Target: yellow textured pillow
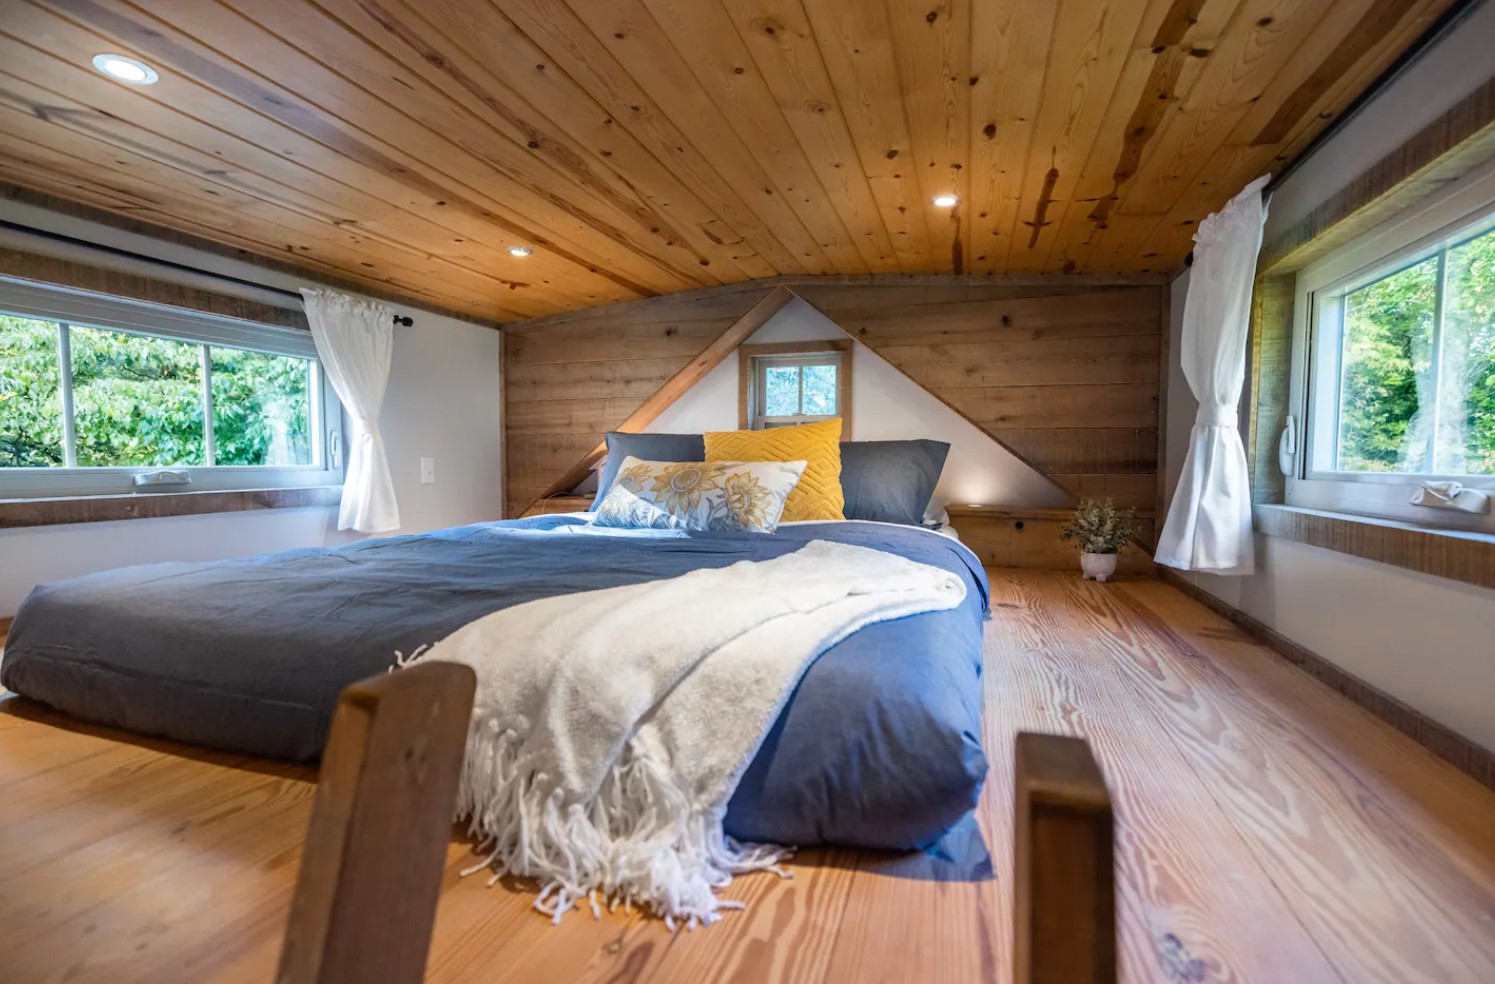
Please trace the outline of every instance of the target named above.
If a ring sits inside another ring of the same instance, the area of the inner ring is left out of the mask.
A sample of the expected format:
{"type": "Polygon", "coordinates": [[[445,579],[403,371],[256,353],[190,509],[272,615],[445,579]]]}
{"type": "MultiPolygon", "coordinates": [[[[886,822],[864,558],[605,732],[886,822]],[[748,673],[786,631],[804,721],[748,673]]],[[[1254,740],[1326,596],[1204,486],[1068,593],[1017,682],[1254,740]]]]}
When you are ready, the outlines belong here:
{"type": "Polygon", "coordinates": [[[822,422],[757,430],[705,433],[705,461],[806,461],[807,465],[800,480],[786,500],[781,521],[824,520],[844,519],[844,495],[841,483],[840,439],[843,421],[838,418],[822,422]]]}

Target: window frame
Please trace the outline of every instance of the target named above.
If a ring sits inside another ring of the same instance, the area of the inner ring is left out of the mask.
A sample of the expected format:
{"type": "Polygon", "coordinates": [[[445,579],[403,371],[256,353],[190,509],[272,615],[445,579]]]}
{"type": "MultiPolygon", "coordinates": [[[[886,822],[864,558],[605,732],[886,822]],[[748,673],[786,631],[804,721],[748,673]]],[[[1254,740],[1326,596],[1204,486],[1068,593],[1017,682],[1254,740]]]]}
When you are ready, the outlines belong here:
{"type": "MultiPolygon", "coordinates": [[[[204,366],[202,385],[204,410],[209,410],[211,375],[207,355],[209,348],[224,348],[309,359],[312,365],[309,433],[313,441],[313,464],[295,466],[227,465],[172,466],[42,467],[0,468],[0,498],[54,498],[119,494],[259,490],[341,485],[343,478],[343,409],[321,366],[309,332],[71,288],[0,276],[0,313],[59,325],[59,362],[69,354],[71,329],[81,327],[166,339],[199,346],[204,366]],[[191,482],[135,486],[134,476],[169,470],[187,472],[191,482]]],[[[65,443],[72,437],[71,374],[59,364],[65,443]]],[[[211,414],[205,414],[204,441],[210,450],[211,414]]]]}
{"type": "Polygon", "coordinates": [[[1495,516],[1411,506],[1407,500],[1425,482],[1452,481],[1474,489],[1495,493],[1495,476],[1340,471],[1333,467],[1338,438],[1339,395],[1342,384],[1342,300],[1349,292],[1439,256],[1436,333],[1442,331],[1443,263],[1448,250],[1495,230],[1495,167],[1484,167],[1453,185],[1445,193],[1418,204],[1300,270],[1296,276],[1290,408],[1301,426],[1298,447],[1286,484],[1286,505],[1382,517],[1453,529],[1495,532],[1495,516]]]}
{"type": "Polygon", "coordinates": [[[739,350],[739,426],[743,429],[757,430],[840,418],[843,423],[842,435],[845,440],[850,438],[852,378],[852,345],[850,339],[830,339],[817,341],[741,346],[739,350]],[[798,366],[835,365],[837,382],[836,393],[836,412],[829,414],[768,415],[760,412],[766,387],[766,374],[769,367],[789,365],[798,366]]]}

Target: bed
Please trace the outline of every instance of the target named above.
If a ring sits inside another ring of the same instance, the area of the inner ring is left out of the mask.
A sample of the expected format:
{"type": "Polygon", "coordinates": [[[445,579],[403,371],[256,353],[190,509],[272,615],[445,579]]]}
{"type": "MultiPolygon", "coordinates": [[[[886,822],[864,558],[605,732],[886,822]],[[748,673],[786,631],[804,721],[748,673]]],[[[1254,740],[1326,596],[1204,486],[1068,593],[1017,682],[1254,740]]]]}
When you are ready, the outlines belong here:
{"type": "Polygon", "coordinates": [[[923,848],[936,841],[974,806],[987,770],[980,737],[981,626],[989,599],[978,559],[952,537],[917,527],[858,521],[786,523],[776,533],[597,530],[580,513],[483,524],[324,549],[306,549],[223,562],[155,564],[96,574],[37,587],[15,618],[0,669],[0,684],[85,721],[262,757],[312,761],[320,755],[340,690],[491,611],[540,598],[677,576],[693,569],[777,557],[817,538],[871,547],[956,572],[968,585],[962,606],[865,627],[823,653],[807,672],[731,799],[725,829],[740,839],[898,849],[923,848]]]}

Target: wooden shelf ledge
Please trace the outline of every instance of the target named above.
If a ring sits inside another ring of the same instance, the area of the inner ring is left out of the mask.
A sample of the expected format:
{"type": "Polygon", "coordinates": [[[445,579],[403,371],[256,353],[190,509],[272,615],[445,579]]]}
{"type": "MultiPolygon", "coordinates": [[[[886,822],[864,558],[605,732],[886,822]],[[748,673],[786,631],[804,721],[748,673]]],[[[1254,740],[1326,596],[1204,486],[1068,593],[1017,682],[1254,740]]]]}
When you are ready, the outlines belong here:
{"type": "Polygon", "coordinates": [[[1495,535],[1481,532],[1430,527],[1392,519],[1340,513],[1276,504],[1259,504],[1253,508],[1255,530],[1267,536],[1284,539],[1445,578],[1495,589],[1495,535]]]}
{"type": "MultiPolygon", "coordinates": [[[[999,519],[1038,519],[1066,521],[1074,515],[1075,506],[1055,507],[975,504],[949,504],[945,509],[952,518],[965,517],[983,517],[999,519]]],[[[1153,510],[1135,510],[1135,517],[1139,520],[1150,520],[1154,518],[1153,510]]]]}
{"type": "Polygon", "coordinates": [[[0,499],[0,528],[17,528],[270,509],[336,506],[340,501],[342,485],[289,488],[237,490],[215,490],[63,497],[0,499]]]}
{"type": "MultiPolygon", "coordinates": [[[[1074,507],[1043,507],[973,504],[951,504],[946,507],[952,526],[961,539],[987,566],[1053,570],[1076,570],[1079,565],[1079,551],[1076,545],[1059,540],[1061,528],[1073,515],[1074,507]]],[[[1129,574],[1153,574],[1155,567],[1149,552],[1133,545],[1118,555],[1118,572],[1129,574]]],[[[1137,513],[1143,542],[1152,543],[1154,525],[1150,513],[1137,513]]]]}

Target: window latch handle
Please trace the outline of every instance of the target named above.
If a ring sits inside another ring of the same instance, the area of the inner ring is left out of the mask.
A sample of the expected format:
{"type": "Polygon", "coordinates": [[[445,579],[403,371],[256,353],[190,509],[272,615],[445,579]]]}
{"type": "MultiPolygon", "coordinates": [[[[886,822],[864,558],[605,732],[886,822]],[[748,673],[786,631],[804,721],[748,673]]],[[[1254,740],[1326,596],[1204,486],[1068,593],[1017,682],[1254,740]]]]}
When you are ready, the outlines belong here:
{"type": "Polygon", "coordinates": [[[1292,476],[1294,472],[1294,463],[1298,448],[1296,420],[1293,415],[1288,415],[1285,420],[1285,424],[1279,439],[1278,456],[1279,469],[1285,476],[1292,476]]]}

